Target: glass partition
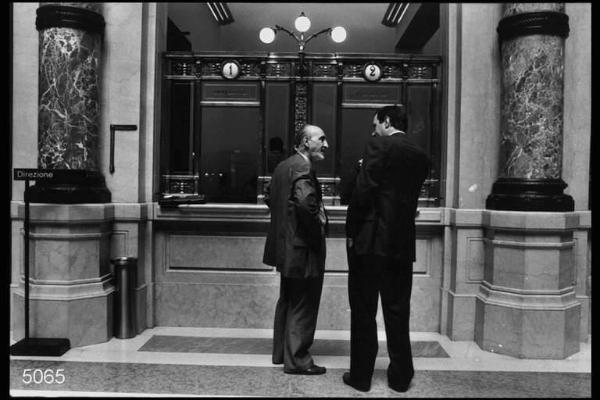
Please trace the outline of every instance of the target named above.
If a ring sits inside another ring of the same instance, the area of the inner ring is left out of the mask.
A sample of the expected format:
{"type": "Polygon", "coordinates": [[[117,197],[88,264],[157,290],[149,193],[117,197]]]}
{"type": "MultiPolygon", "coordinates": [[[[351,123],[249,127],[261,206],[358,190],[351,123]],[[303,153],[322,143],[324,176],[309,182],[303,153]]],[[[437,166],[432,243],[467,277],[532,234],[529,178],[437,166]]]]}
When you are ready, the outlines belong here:
{"type": "Polygon", "coordinates": [[[164,56],[163,125],[161,135],[161,185],[159,201],[160,205],[179,204],[184,197],[186,202],[239,203],[262,203],[264,189],[277,163],[293,153],[294,134],[305,122],[317,125],[325,130],[330,147],[325,161],[314,164],[328,205],[340,205],[339,186],[341,178],[348,174],[361,156],[364,146],[372,131],[372,118],[377,108],[392,104],[405,104],[408,111],[408,137],[425,150],[431,157],[433,165],[420,197],[420,206],[439,206],[439,193],[441,148],[440,115],[440,57],[376,54],[307,54],[301,59],[295,54],[228,54],[167,52],[164,56]]]}

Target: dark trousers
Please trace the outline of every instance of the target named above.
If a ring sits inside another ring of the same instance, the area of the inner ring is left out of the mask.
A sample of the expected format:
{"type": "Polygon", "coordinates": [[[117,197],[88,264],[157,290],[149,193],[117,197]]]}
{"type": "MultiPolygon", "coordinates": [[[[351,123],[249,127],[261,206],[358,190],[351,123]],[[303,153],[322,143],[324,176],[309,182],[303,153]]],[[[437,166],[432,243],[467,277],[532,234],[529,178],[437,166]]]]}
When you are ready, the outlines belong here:
{"type": "Polygon", "coordinates": [[[280,288],[280,295],[276,307],[274,323],[273,350],[272,359],[273,363],[283,363],[286,370],[295,369],[302,370],[312,367],[314,363],[308,350],[314,341],[314,337],[323,282],[323,274],[318,277],[305,279],[287,278],[281,277],[280,288]]]}
{"type": "Polygon", "coordinates": [[[348,284],[349,300],[351,311],[351,353],[350,370],[351,378],[358,382],[371,383],[378,347],[376,318],[379,294],[380,293],[390,362],[388,369],[388,381],[399,386],[408,386],[414,374],[409,333],[410,300],[412,287],[412,264],[400,263],[392,258],[372,255],[355,255],[353,248],[348,248],[349,279],[348,284]]]}

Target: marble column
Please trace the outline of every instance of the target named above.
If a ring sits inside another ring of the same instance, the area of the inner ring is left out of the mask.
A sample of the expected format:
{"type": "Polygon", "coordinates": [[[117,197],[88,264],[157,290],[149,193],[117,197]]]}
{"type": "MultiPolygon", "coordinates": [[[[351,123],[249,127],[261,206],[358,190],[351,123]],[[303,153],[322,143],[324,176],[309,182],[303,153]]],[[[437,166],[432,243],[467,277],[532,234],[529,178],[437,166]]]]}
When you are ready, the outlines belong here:
{"type": "Polygon", "coordinates": [[[575,296],[576,268],[573,251],[575,244],[573,233],[580,223],[574,208],[573,198],[562,193],[567,185],[561,180],[562,161],[564,41],[569,32],[568,19],[562,3],[509,3],[504,6],[504,16],[498,27],[502,56],[501,173],[487,200],[483,223],[485,232],[484,247],[485,256],[484,275],[477,293],[475,311],[475,341],[482,349],[522,358],[563,359],[579,351],[581,305],[575,296]]]}
{"type": "Polygon", "coordinates": [[[103,175],[99,171],[100,167],[99,158],[99,83],[102,37],[105,24],[102,14],[102,3],[42,3],[37,11],[36,26],[39,32],[39,102],[38,125],[38,165],[40,169],[52,169],[65,170],[58,180],[48,184],[38,182],[30,191],[30,201],[48,203],[106,203],[111,201],[110,193],[106,187],[103,175]]]}
{"type": "Polygon", "coordinates": [[[502,65],[502,91],[500,176],[493,186],[492,192],[486,202],[486,208],[500,210],[531,211],[573,211],[574,205],[572,197],[562,193],[567,186],[561,178],[562,162],[564,59],[564,43],[569,31],[568,20],[563,3],[507,3],[504,7],[504,16],[497,29],[501,43],[502,65]]]}
{"type": "MultiPolygon", "coordinates": [[[[99,76],[102,36],[105,23],[101,13],[101,3],[42,3],[37,10],[36,26],[39,32],[39,51],[38,168],[58,171],[59,178],[48,182],[39,181],[24,194],[31,202],[30,209],[28,257],[22,257],[29,262],[29,280],[19,278],[19,287],[14,293],[13,335],[15,339],[25,334],[25,287],[28,287],[30,335],[35,338],[68,338],[72,347],[82,346],[108,341],[113,335],[113,297],[114,287],[110,263],[110,242],[114,217],[114,206],[100,170],[99,153],[99,76]]],[[[25,207],[19,205],[19,217],[24,214],[25,207]]]]}

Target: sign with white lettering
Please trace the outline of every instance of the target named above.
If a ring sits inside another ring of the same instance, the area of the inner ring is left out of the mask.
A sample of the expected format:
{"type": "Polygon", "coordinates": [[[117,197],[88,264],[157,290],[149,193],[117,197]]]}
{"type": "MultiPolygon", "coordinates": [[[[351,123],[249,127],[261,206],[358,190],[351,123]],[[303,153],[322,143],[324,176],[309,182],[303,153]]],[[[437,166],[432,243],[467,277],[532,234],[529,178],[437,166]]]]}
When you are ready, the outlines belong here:
{"type": "Polygon", "coordinates": [[[55,177],[55,170],[42,170],[38,169],[18,168],[14,168],[14,180],[53,180],[55,177]]]}
{"type": "Polygon", "coordinates": [[[47,182],[52,181],[56,182],[58,181],[70,183],[77,182],[84,182],[94,177],[94,172],[85,170],[57,169],[42,169],[20,168],[16,168],[12,171],[14,172],[13,177],[14,180],[26,180],[45,181],[47,182]]]}

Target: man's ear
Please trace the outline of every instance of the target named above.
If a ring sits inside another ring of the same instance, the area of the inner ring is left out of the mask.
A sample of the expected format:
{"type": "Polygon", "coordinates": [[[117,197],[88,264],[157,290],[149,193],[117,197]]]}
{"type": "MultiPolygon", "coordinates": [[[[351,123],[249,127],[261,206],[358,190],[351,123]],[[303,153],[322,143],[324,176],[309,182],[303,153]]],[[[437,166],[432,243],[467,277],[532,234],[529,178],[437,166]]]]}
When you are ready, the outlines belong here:
{"type": "Polygon", "coordinates": [[[386,117],[385,120],[385,127],[386,129],[390,127],[391,126],[390,122],[390,118],[388,117],[386,117]]]}

